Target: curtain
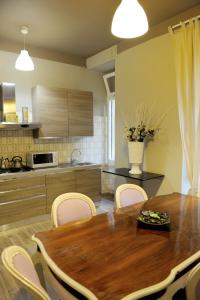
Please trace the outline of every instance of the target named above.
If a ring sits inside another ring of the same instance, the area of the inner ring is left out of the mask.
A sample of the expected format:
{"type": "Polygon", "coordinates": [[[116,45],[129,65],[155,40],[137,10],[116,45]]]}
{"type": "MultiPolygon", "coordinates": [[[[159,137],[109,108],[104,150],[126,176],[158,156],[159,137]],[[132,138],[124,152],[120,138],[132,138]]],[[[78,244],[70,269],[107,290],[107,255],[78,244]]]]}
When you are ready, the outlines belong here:
{"type": "Polygon", "coordinates": [[[180,126],[183,154],[185,159],[187,175],[190,185],[190,194],[200,196],[200,24],[198,18],[194,18],[187,23],[181,23],[180,28],[173,30],[171,27],[170,31],[173,41],[175,62],[177,86],[177,93],[180,126]]]}

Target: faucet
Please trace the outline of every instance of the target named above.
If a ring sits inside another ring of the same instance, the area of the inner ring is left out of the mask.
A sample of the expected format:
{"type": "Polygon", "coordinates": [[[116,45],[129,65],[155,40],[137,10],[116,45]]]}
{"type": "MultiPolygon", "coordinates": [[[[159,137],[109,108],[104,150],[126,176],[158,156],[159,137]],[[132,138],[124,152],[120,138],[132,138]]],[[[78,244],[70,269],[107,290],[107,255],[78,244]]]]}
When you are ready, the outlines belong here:
{"type": "Polygon", "coordinates": [[[75,158],[73,158],[74,153],[77,152],[79,153],[79,156],[81,156],[81,151],[77,148],[76,148],[72,150],[70,158],[71,158],[70,161],[71,164],[75,164],[79,161],[75,158]]]}

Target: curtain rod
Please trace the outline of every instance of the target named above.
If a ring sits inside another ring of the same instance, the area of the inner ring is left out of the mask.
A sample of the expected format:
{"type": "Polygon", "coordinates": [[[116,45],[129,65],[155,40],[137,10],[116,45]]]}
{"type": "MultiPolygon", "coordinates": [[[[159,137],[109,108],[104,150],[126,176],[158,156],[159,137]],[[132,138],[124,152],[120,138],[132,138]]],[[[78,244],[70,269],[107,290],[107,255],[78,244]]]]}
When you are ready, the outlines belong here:
{"type": "Polygon", "coordinates": [[[197,16],[182,22],[177,23],[179,24],[169,26],[170,29],[173,30],[177,29],[177,28],[181,27],[181,24],[184,23],[185,25],[190,24],[188,23],[192,20],[193,21],[197,19],[200,20],[200,15],[198,16],[197,16]]]}

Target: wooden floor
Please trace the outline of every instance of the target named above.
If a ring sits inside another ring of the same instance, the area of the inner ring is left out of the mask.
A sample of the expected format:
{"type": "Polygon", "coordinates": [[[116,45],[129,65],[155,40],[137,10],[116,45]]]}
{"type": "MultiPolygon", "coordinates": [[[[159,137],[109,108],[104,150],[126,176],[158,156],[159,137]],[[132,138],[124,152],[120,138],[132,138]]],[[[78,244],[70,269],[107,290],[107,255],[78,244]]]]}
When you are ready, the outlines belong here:
{"type": "MultiPolygon", "coordinates": [[[[36,252],[36,247],[35,243],[31,241],[31,237],[34,233],[47,230],[51,228],[50,216],[46,216],[39,218],[31,219],[31,223],[26,221],[16,224],[15,223],[15,228],[11,228],[7,227],[5,228],[1,228],[0,237],[0,254],[4,248],[11,245],[17,245],[21,246],[27,250],[32,257],[36,252]]],[[[14,280],[4,268],[0,259],[0,300],[30,300],[33,298],[24,290],[19,288],[14,280]]],[[[96,203],[97,213],[102,213],[107,212],[113,210],[113,202],[114,201],[102,198],[102,200],[96,203]]],[[[50,295],[52,300],[57,300],[57,297],[51,287],[48,287],[48,291],[50,295]]]]}

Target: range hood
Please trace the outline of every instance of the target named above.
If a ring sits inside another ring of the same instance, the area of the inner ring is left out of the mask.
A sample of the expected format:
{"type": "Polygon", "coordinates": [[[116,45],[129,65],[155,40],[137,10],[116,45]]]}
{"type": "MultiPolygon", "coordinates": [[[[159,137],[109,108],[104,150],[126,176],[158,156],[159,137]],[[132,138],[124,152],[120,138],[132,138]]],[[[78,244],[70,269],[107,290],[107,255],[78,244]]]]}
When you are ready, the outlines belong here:
{"type": "Polygon", "coordinates": [[[6,117],[8,114],[12,115],[10,114],[16,115],[16,110],[15,89],[15,84],[13,83],[4,82],[0,84],[0,130],[11,130],[28,129],[32,130],[34,129],[38,129],[42,126],[41,125],[40,123],[30,123],[6,122],[6,117]]]}

